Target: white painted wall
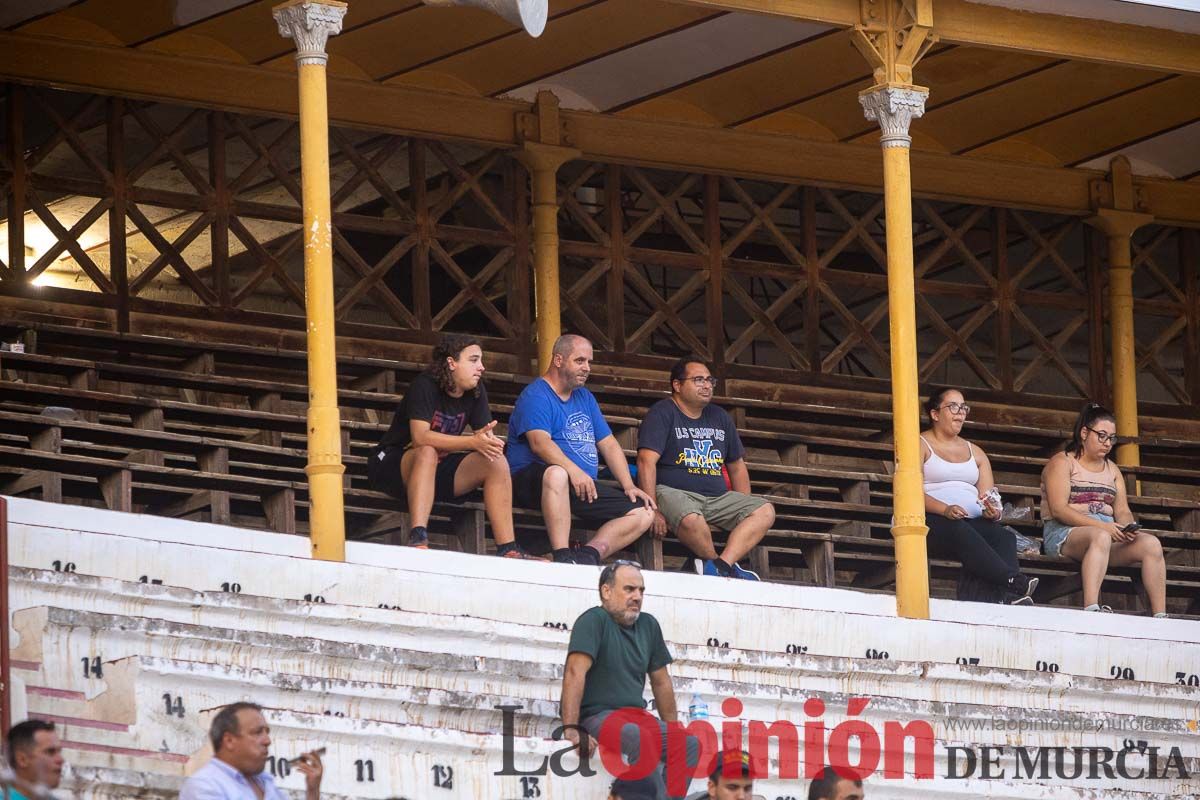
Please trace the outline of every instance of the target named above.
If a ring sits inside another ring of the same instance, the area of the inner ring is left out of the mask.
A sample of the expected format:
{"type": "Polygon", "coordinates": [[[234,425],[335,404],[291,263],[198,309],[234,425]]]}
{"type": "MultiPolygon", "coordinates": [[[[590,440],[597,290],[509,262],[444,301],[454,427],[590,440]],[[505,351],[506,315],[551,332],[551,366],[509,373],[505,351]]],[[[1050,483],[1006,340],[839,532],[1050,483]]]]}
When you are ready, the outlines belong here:
{"type": "MultiPolygon", "coordinates": [[[[528,785],[492,774],[501,767],[498,704],[520,704],[518,765],[533,764],[562,746],[551,740],[568,633],[543,623],[567,623],[596,602],[596,569],[351,543],[345,565],[311,561],[306,538],[15,499],[10,502],[11,603],[17,708],[60,719],[72,763],[89,797],[168,795],[207,755],[203,734],[214,707],[251,697],[270,708],[275,752],[289,756],[316,744],[329,747],[326,791],[341,797],[521,798],[528,785]],[[452,788],[433,787],[434,766],[455,769],[452,788]],[[103,675],[84,674],[81,661],[99,656],[103,675]],[[183,700],[183,716],[166,712],[166,696],[183,700]],[[360,764],[370,760],[376,781],[359,781],[360,764]],[[240,584],[241,593],[221,591],[221,584],[240,584]],[[321,595],[326,603],[303,601],[304,594],[321,595]]],[[[802,703],[813,696],[826,702],[825,728],[844,722],[848,697],[872,698],[860,718],[881,729],[885,721],[924,719],[933,725],[942,776],[947,744],[1111,747],[1142,738],[1165,751],[1178,746],[1200,772],[1200,689],[1177,684],[1177,673],[1200,673],[1200,626],[1188,622],[934,601],[931,621],[897,619],[890,596],[648,572],[646,610],[659,618],[677,661],[672,668],[679,706],[700,693],[718,724],[722,699],[735,695],[745,703],[742,719],[806,721],[802,703]],[[1136,680],[1112,680],[1113,667],[1132,670],[1136,680]],[[1121,729],[1132,725],[1160,728],[1150,735],[1121,729]],[[960,666],[958,658],[979,658],[978,666],[960,666]]],[[[1176,797],[1200,792],[1200,782],[1105,779],[1050,782],[915,780],[870,780],[870,797],[1176,797]]],[[[603,798],[603,778],[539,779],[541,798],[603,798]]],[[[804,783],[774,780],[757,784],[765,798],[803,797],[804,783]]],[[[299,790],[299,777],[289,776],[284,785],[299,790]]]]}

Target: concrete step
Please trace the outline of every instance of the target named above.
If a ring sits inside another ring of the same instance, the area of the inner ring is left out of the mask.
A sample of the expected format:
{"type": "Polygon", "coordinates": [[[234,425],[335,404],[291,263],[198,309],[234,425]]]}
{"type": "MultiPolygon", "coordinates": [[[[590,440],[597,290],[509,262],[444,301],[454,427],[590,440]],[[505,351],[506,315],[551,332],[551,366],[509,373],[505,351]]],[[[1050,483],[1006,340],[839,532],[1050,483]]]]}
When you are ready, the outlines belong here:
{"type": "MultiPolygon", "coordinates": [[[[80,509],[25,501],[14,504],[12,563],[37,568],[73,564],[76,572],[135,581],[141,577],[210,593],[225,585],[251,595],[298,600],[309,594],[335,605],[374,608],[381,604],[415,611],[518,623],[570,625],[578,614],[596,603],[595,569],[507,560],[350,542],[347,564],[311,561],[306,539],[154,517],[154,541],[140,536],[88,533],[110,524],[125,533],[139,530],[120,515],[88,509],[87,519],[71,515],[80,509]],[[47,510],[62,519],[31,521],[33,511],[47,510]]],[[[941,601],[931,602],[931,615],[942,624],[897,618],[891,596],[808,587],[748,583],[670,573],[648,573],[647,611],[658,617],[669,640],[696,645],[715,640],[739,649],[781,653],[800,648],[811,654],[856,658],[885,653],[888,660],[937,663],[976,659],[981,666],[1003,669],[1037,669],[1104,679],[1132,673],[1139,682],[1175,684],[1179,672],[1189,676],[1200,662],[1200,627],[1189,622],[1090,614],[1063,609],[1002,607],[941,601]]]]}
{"type": "MultiPolygon", "coordinates": [[[[274,732],[273,752],[285,758],[315,745],[328,747],[327,793],[366,797],[545,797],[581,800],[604,796],[604,780],[538,776],[537,794],[516,776],[495,776],[504,759],[498,704],[520,704],[514,745],[518,767],[531,766],[563,746],[552,740],[569,624],[596,601],[596,570],[351,543],[344,565],[311,561],[305,539],[199,524],[29,503],[14,504],[11,620],[14,630],[14,699],[18,708],[61,721],[70,761],[98,776],[106,796],[158,796],[207,758],[203,733],[216,706],[247,697],[265,702],[274,732]],[[434,786],[434,768],[454,770],[451,789],[434,786]],[[167,711],[180,698],[184,717],[167,711]],[[121,772],[146,771],[143,781],[121,772]],[[366,780],[369,760],[377,781],[366,780]]],[[[708,701],[713,725],[722,726],[722,700],[738,697],[743,720],[819,722],[827,741],[845,721],[852,697],[870,701],[854,718],[886,732],[888,721],[928,720],[933,730],[936,775],[946,776],[948,747],[1008,746],[1005,780],[916,780],[909,760],[906,778],[869,780],[873,798],[1039,797],[1110,800],[1199,794],[1198,779],[1167,781],[1122,778],[1015,780],[1013,747],[1124,747],[1126,739],[1185,754],[1187,771],[1199,774],[1200,688],[1186,685],[1200,660],[1200,632],[1190,623],[1110,617],[1049,609],[1016,609],[934,601],[931,620],[898,619],[890,596],[649,573],[646,609],[660,620],[677,663],[671,667],[679,706],[695,692],[708,701]],[[809,718],[803,704],[822,700],[827,713],[809,718]]],[[[807,783],[774,779],[755,786],[763,797],[803,797],[807,783]]],[[[1135,771],[1146,759],[1137,753],[1126,758],[1135,771]]],[[[778,775],[778,753],[771,751],[772,774],[778,775]]]]}
{"type": "MultiPolygon", "coordinates": [[[[1044,671],[1006,670],[980,666],[897,662],[877,659],[849,659],[670,643],[677,660],[673,672],[678,679],[696,682],[687,689],[713,695],[714,703],[736,692],[740,681],[752,680],[754,686],[847,695],[855,691],[884,700],[940,703],[957,707],[961,713],[975,707],[1091,713],[1102,699],[1106,714],[1166,719],[1189,707],[1200,717],[1200,704],[1192,687],[1143,683],[1135,680],[1094,679],[1044,671]],[[1034,687],[1048,698],[1040,702],[1027,694],[1034,687]]],[[[132,612],[151,620],[199,622],[208,627],[230,624],[271,636],[283,629],[321,640],[323,647],[337,643],[387,645],[395,657],[412,649],[406,659],[423,658],[419,654],[456,655],[473,660],[480,651],[493,654],[506,669],[509,661],[520,663],[526,679],[533,674],[524,664],[536,664],[548,683],[543,692],[556,699],[568,633],[562,631],[512,623],[492,623],[464,617],[387,610],[346,608],[223,595],[216,606],[203,606],[203,595],[182,590],[57,573],[39,573],[51,583],[41,583],[36,572],[23,570],[14,580],[14,597],[17,607],[71,597],[97,611],[132,612]]],[[[264,646],[317,648],[312,644],[267,639],[264,646]]],[[[442,670],[457,670],[464,662],[439,659],[442,670]]],[[[223,642],[230,636],[223,632],[197,633],[223,642]]],[[[515,696],[524,696],[526,688],[518,688],[515,696]]]]}
{"type": "MultiPolygon", "coordinates": [[[[439,723],[432,726],[388,723],[377,719],[353,719],[305,711],[295,707],[307,694],[280,690],[292,707],[277,708],[271,695],[264,698],[272,726],[273,752],[284,758],[320,742],[327,747],[327,786],[362,792],[362,796],[380,796],[367,787],[355,785],[363,774],[354,762],[364,759],[378,765],[377,757],[392,747],[415,755],[389,767],[388,785],[415,789],[413,793],[425,778],[421,770],[433,763],[463,775],[481,773],[486,777],[495,773],[502,744],[497,736],[462,730],[439,723]]],[[[93,766],[107,766],[106,753],[120,749],[123,756],[133,749],[115,746],[113,729],[102,730],[61,719],[63,737],[74,743],[73,751],[83,746],[93,748],[81,754],[84,762],[93,766]]],[[[187,674],[218,675],[224,671],[207,665],[180,665],[149,659],[132,659],[145,679],[147,670],[156,670],[164,678],[183,679],[187,674]]],[[[574,779],[567,781],[546,777],[541,786],[553,797],[601,797],[603,785],[574,779]]],[[[535,737],[516,741],[516,767],[526,770],[533,768],[558,746],[535,737]]],[[[177,756],[174,767],[185,761],[191,768],[207,757],[201,734],[192,728],[193,742],[182,747],[164,737],[162,749],[177,756]]],[[[260,692],[254,675],[237,669],[226,675],[230,696],[213,698],[219,704],[260,692]]],[[[1083,782],[1091,789],[1138,789],[1153,796],[1161,787],[1152,781],[1103,783],[1083,782]]],[[[797,789],[793,781],[763,781],[758,788],[774,793],[797,789]]],[[[935,797],[958,796],[956,782],[926,788],[935,797]],[[945,795],[943,791],[954,788],[956,793],[945,795]]],[[[141,737],[157,739],[164,728],[156,724],[138,723],[141,737]]],[[[156,705],[160,698],[152,696],[161,686],[149,687],[137,680],[138,692],[152,695],[147,705],[156,705]]],[[[885,796],[912,796],[890,792],[903,788],[907,781],[887,782],[885,796]]],[[[938,742],[937,774],[946,773],[943,742],[938,742]]],[[[178,683],[180,695],[196,699],[193,685],[185,681],[178,683]]],[[[1130,758],[1130,769],[1143,768],[1145,759],[1130,758]]],[[[778,759],[772,757],[771,768],[777,775],[778,759]]],[[[486,784],[494,793],[498,781],[486,784]]],[[[1189,770],[1199,766],[1190,758],[1189,770]]],[[[857,760],[857,748],[851,748],[852,757],[857,760]]],[[[211,698],[199,698],[195,701],[202,704],[211,698]]],[[[920,783],[909,779],[914,788],[920,783]]]]}
{"type": "MultiPolygon", "coordinates": [[[[557,665],[467,658],[389,650],[387,660],[417,669],[418,676],[428,678],[430,660],[437,660],[433,678],[453,691],[436,697],[445,703],[466,693],[473,698],[465,709],[460,701],[436,708],[421,708],[421,702],[432,698],[420,685],[358,686],[351,701],[337,695],[348,694],[344,671],[367,659],[373,668],[385,658],[379,651],[360,646],[164,622],[156,619],[112,617],[92,612],[36,608],[19,611],[17,621],[23,644],[15,653],[23,667],[32,667],[39,623],[43,628],[41,660],[26,682],[70,671],[82,646],[116,655],[101,657],[102,676],[91,675],[72,678],[68,686],[40,687],[35,693],[86,702],[87,708],[48,703],[62,722],[80,727],[71,734],[85,744],[120,746],[126,755],[137,755],[162,741],[165,750],[186,757],[203,743],[192,726],[189,744],[174,747],[157,722],[129,734],[128,741],[111,726],[139,722],[135,708],[152,708],[159,717],[163,685],[194,691],[186,675],[204,667],[186,666],[165,685],[134,678],[129,650],[170,653],[172,658],[202,657],[222,666],[237,659],[249,664],[271,664],[271,675],[259,674],[258,684],[303,685],[303,678],[285,673],[300,669],[326,687],[316,705],[276,707],[278,711],[312,718],[342,707],[351,713],[364,694],[379,693],[368,717],[351,720],[381,726],[413,724],[463,732],[500,730],[500,715],[492,709],[501,704],[524,705],[530,716],[521,716],[516,734],[545,739],[556,725],[557,665]],[[519,688],[511,694],[489,696],[479,685],[461,686],[458,673],[470,673],[472,664],[489,674],[483,682],[490,685],[508,674],[543,696],[532,699],[519,688]],[[412,697],[413,704],[396,703],[391,696],[412,697]],[[127,709],[124,719],[113,714],[112,709],[127,709]],[[131,692],[143,699],[132,703],[131,692]]],[[[890,720],[934,719],[935,751],[942,754],[947,744],[998,746],[1010,741],[1012,727],[1026,746],[1106,746],[1118,751],[1125,740],[1117,726],[1136,723],[1140,731],[1154,725],[1156,746],[1187,746],[1193,739],[1182,720],[1089,713],[1065,714],[1050,708],[1031,712],[1024,709],[874,696],[867,711],[856,716],[882,731],[890,720]]],[[[788,685],[786,670],[740,665],[741,681],[718,681],[702,676],[708,662],[693,659],[685,647],[676,672],[680,697],[696,691],[709,697],[717,710],[724,695],[741,698],[744,719],[806,721],[801,709],[807,698],[820,698],[829,710],[821,719],[829,732],[845,720],[851,694],[788,685]]],[[[207,679],[222,675],[231,683],[224,696],[185,701],[213,707],[247,697],[254,669],[223,666],[205,671],[207,679]]],[[[167,719],[166,733],[179,733],[176,721],[167,719]]],[[[924,675],[936,687],[939,675],[924,675]]],[[[817,664],[814,673],[831,673],[817,664]]],[[[714,713],[714,725],[724,721],[714,713]]]]}

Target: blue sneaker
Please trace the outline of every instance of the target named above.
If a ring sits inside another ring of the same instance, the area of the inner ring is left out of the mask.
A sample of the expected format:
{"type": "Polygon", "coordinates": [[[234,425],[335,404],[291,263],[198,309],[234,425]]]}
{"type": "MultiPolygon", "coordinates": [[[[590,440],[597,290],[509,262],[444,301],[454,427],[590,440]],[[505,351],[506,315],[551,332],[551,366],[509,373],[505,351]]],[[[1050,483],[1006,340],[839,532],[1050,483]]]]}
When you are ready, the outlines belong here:
{"type": "Polygon", "coordinates": [[[717,568],[712,560],[695,558],[694,562],[697,574],[709,576],[721,577],[722,573],[717,568]]]}
{"type": "Polygon", "coordinates": [[[731,566],[732,572],[732,577],[739,579],[753,581],[760,581],[760,578],[758,574],[752,571],[744,569],[736,563],[731,566]]]}

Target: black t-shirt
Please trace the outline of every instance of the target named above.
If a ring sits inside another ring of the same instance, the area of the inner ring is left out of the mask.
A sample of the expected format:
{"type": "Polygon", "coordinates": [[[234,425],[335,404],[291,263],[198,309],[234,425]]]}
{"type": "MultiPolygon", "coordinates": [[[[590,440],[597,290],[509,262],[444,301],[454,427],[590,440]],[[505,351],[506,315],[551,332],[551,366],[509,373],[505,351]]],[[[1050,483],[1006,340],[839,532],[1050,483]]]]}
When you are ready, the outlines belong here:
{"type": "Polygon", "coordinates": [[[705,407],[698,420],[685,415],[671,398],[666,398],[653,405],[640,425],[638,447],[650,449],[661,454],[657,464],[657,484],[714,497],[729,491],[721,469],[726,463],[743,459],[744,450],[732,419],[726,411],[712,404],[705,407]]]}
{"type": "Polygon", "coordinates": [[[415,419],[429,422],[432,431],[448,435],[459,435],[469,426],[474,430],[478,430],[492,421],[485,386],[480,382],[477,396],[472,392],[467,392],[461,397],[452,397],[441,390],[432,376],[427,373],[422,373],[414,379],[394,415],[389,429],[380,444],[381,449],[409,447],[411,440],[410,421],[415,419]]]}

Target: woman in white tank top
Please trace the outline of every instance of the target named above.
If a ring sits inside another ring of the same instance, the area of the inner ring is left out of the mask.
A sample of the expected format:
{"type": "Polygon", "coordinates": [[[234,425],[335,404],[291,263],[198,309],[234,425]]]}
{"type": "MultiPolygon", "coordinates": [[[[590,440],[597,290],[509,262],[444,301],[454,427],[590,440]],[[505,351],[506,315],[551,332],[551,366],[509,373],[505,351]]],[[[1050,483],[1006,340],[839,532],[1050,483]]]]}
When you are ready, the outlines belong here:
{"type": "Polygon", "coordinates": [[[1018,563],[1015,539],[1010,530],[998,524],[1000,508],[984,499],[995,486],[990,464],[985,453],[960,436],[969,411],[962,393],[955,389],[935,389],[925,405],[931,425],[921,436],[924,461],[923,468],[926,517],[929,528],[927,542],[930,555],[960,560],[964,569],[958,583],[958,599],[1031,605],[1038,580],[1021,574],[1018,563]]]}

